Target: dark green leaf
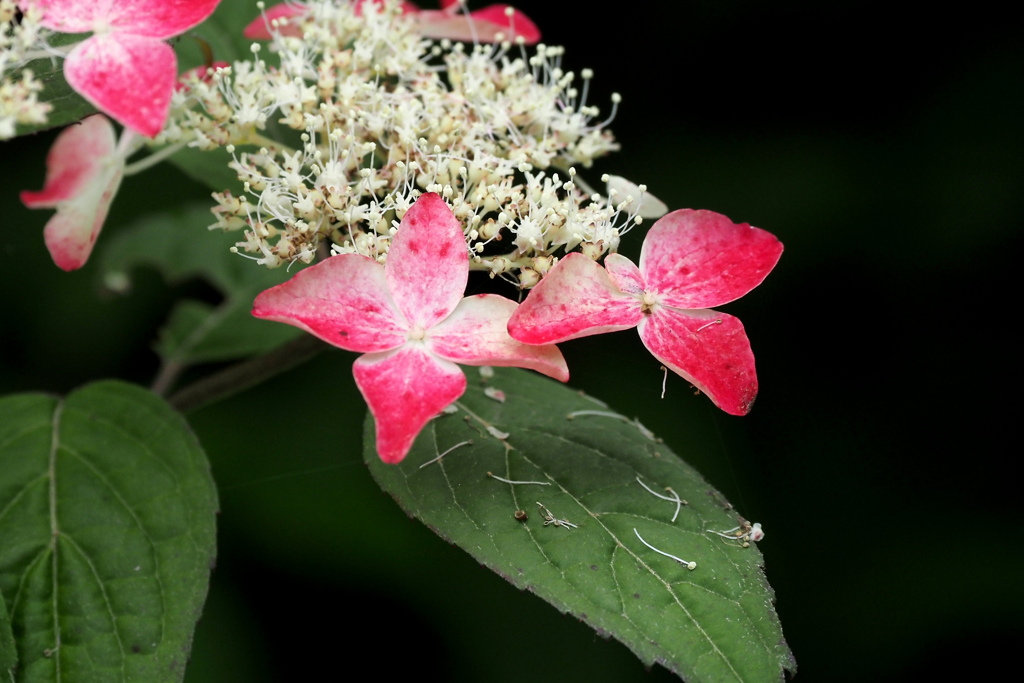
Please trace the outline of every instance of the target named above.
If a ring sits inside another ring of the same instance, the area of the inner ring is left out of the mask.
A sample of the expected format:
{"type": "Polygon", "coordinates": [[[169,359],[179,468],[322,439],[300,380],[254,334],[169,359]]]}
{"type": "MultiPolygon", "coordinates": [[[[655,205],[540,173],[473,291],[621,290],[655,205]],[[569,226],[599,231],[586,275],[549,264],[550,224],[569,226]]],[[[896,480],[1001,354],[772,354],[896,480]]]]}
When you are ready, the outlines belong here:
{"type": "Polygon", "coordinates": [[[504,403],[486,396],[483,386],[472,386],[458,403],[459,411],[430,422],[401,466],[384,465],[375,454],[372,418],[367,421],[365,457],[375,478],[408,512],[520,588],[527,589],[627,645],[646,664],[660,663],[689,681],[774,681],[796,667],[782,634],[758,549],[708,533],[727,530],[741,523],[737,511],[693,470],[638,424],[611,412],[595,401],[549,380],[521,370],[498,369],[489,386],[505,393],[504,403]],[[656,492],[670,487],[686,501],[674,523],[675,503],[657,498],[642,487],[638,478],[656,492]],[[643,545],[637,535],[664,552],[698,563],[693,571],[643,545]],[[447,449],[469,440],[437,462],[420,467],[447,449]],[[488,476],[488,472],[510,480],[536,483],[507,484],[488,476]],[[564,519],[577,527],[550,522],[564,519]],[[572,417],[575,411],[598,411],[572,417]]]}
{"type": "Polygon", "coordinates": [[[215,551],[216,495],[205,456],[186,423],[161,400],[141,388],[115,381],[89,385],[62,400],[44,395],[17,395],[0,400],[0,555],[0,591],[6,602],[19,654],[19,682],[106,681],[150,683],[182,680],[194,629],[206,593],[215,551]]]}
{"type": "Polygon", "coordinates": [[[239,197],[242,186],[235,172],[228,165],[231,158],[225,149],[203,150],[186,146],[169,157],[168,161],[192,179],[217,192],[229,191],[239,197]]]}
{"type": "Polygon", "coordinates": [[[17,664],[17,654],[5,601],[0,594],[0,681],[14,681],[14,671],[17,664]]]}
{"type": "Polygon", "coordinates": [[[187,300],[177,307],[162,332],[157,349],[165,364],[184,366],[200,362],[226,360],[266,352],[299,335],[300,331],[289,326],[268,324],[253,318],[250,313],[252,302],[258,292],[282,282],[292,275],[284,268],[269,270],[229,250],[242,233],[227,234],[206,230],[214,219],[207,204],[186,207],[174,212],[147,216],[120,233],[106,246],[102,259],[102,268],[107,286],[120,291],[129,287],[131,269],[144,265],[156,268],[171,282],[199,279],[210,283],[225,298],[217,307],[187,300]]]}
{"type": "MultiPolygon", "coordinates": [[[[58,59],[52,62],[48,60],[35,60],[24,67],[30,69],[36,78],[43,82],[44,88],[39,97],[40,101],[51,103],[53,108],[47,116],[47,123],[31,125],[17,125],[16,136],[24,135],[67,125],[97,112],[97,109],[83,98],[68,85],[63,75],[63,60],[58,59]]],[[[9,74],[12,79],[20,78],[19,70],[9,74]]]]}
{"type": "Polygon", "coordinates": [[[243,36],[243,29],[261,13],[254,2],[244,2],[228,0],[220,3],[214,13],[204,22],[188,33],[207,43],[210,47],[214,61],[230,62],[251,58],[250,46],[255,42],[243,36]]]}

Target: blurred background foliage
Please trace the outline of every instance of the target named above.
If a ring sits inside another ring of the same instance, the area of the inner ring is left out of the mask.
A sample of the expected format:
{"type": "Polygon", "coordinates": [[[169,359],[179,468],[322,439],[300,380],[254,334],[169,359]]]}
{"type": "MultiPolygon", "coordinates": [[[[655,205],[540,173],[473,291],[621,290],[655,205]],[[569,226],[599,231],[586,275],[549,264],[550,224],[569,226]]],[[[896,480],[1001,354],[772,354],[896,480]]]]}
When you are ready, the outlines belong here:
{"type": "MultiPolygon", "coordinates": [[[[722,490],[747,518],[764,523],[766,570],[802,680],[985,678],[1022,644],[1024,554],[1016,537],[1021,505],[1009,430],[1019,406],[1020,367],[1010,329],[1024,206],[1024,133],[1021,122],[1024,46],[1009,19],[975,3],[947,16],[923,15],[874,2],[640,1],[616,5],[524,0],[517,5],[539,23],[549,43],[567,45],[566,69],[595,69],[591,98],[601,103],[617,90],[624,98],[612,127],[625,149],[594,168],[644,182],[671,207],[710,208],[775,232],[787,246],[779,267],[758,290],[724,309],[743,319],[758,357],[761,393],[753,412],[742,420],[722,414],[675,376],[660,401],[662,372],[632,332],[564,344],[574,385],[639,418],[722,490]]],[[[323,679],[325,670],[341,676],[371,657],[390,675],[432,676],[454,681],[671,681],[661,668],[648,672],[626,650],[491,574],[408,518],[374,485],[361,461],[362,404],[350,376],[351,354],[336,350],[247,393],[200,410],[189,416],[210,457],[221,496],[219,559],[186,679],[189,683],[323,679]]],[[[157,366],[151,347],[173,301],[185,294],[215,301],[215,292],[199,282],[169,285],[154,271],[139,270],[126,297],[103,292],[96,259],[78,273],[62,274],[49,260],[40,235],[49,213],[22,209],[16,193],[41,187],[51,132],[0,146],[4,317],[0,322],[0,390],[65,392],[95,378],[116,377],[149,385],[157,366]]],[[[207,194],[171,168],[163,167],[125,181],[97,248],[141,213],[166,210],[207,194]]],[[[626,237],[621,251],[637,255],[643,230],[626,237]]]]}

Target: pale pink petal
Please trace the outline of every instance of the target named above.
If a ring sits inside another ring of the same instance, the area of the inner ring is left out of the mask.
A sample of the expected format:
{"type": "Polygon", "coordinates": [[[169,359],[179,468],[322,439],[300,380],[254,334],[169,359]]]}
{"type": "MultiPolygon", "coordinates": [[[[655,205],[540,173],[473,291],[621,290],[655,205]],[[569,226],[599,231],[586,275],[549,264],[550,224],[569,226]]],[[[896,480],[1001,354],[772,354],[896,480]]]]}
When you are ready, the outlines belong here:
{"type": "Polygon", "coordinates": [[[386,353],[365,355],[356,360],[353,370],[356,382],[375,419],[377,453],[385,463],[398,463],[406,456],[416,437],[429,420],[461,396],[466,389],[466,378],[457,365],[430,355],[422,343],[411,343],[399,349],[386,353]]]}
{"type": "Polygon", "coordinates": [[[749,412],[757,393],[757,382],[753,353],[741,322],[735,317],[712,310],[696,310],[678,311],[659,306],[639,324],[640,336],[646,346],[656,358],[708,396],[717,406],[729,414],[744,415],[749,412]]]}
{"type": "Polygon", "coordinates": [[[763,281],[779,260],[783,249],[781,242],[769,232],[744,224],[734,224],[725,216],[710,211],[685,209],[672,212],[656,222],[647,235],[642,248],[640,267],[649,292],[657,293],[660,301],[674,307],[688,309],[708,308],[732,301],[746,294],[763,281]]]}
{"type": "Polygon", "coordinates": [[[92,115],[67,128],[59,134],[47,155],[46,163],[47,171],[43,191],[23,191],[20,195],[21,201],[29,208],[50,208],[79,194],[86,185],[94,181],[107,161],[114,153],[116,146],[115,131],[108,119],[101,115],[92,115]]]}
{"type": "Polygon", "coordinates": [[[640,301],[634,296],[622,293],[615,285],[604,268],[583,254],[573,253],[562,259],[529,294],[527,298],[510,317],[508,328],[511,337],[528,344],[549,344],[576,338],[635,327],[643,317],[640,301]]]}
{"type": "Polygon", "coordinates": [[[30,208],[57,208],[57,213],[48,221],[44,230],[44,240],[55,264],[66,272],[82,267],[88,260],[123,175],[123,160],[115,155],[116,142],[113,126],[103,115],[94,115],[64,130],[57,138],[47,157],[47,176],[44,188],[41,192],[21,192],[22,202],[30,208]]]}
{"type": "Polygon", "coordinates": [[[350,351],[373,352],[393,349],[405,343],[408,326],[392,300],[386,286],[383,266],[369,258],[354,254],[345,254],[331,257],[299,272],[287,282],[262,292],[255,300],[252,313],[256,317],[292,324],[331,344],[350,351]]]}
{"type": "Polygon", "coordinates": [[[611,280],[620,291],[630,294],[640,295],[644,292],[645,284],[639,268],[629,259],[617,253],[607,255],[605,259],[605,267],[611,280]]]}
{"type": "Polygon", "coordinates": [[[119,171],[106,185],[98,185],[95,192],[86,193],[67,204],[60,207],[57,212],[47,223],[44,229],[44,241],[55,265],[66,271],[72,271],[85,266],[101,230],[113,198],[116,194],[121,178],[119,171]]]}
{"type": "Polygon", "coordinates": [[[161,40],[120,33],[94,36],[76,46],[67,57],[64,64],[64,74],[69,85],[99,109],[126,126],[152,138],[162,130],[168,114],[171,97],[177,82],[176,58],[172,48],[161,40]]]}
{"type": "Polygon", "coordinates": [[[43,26],[64,32],[75,33],[97,31],[122,31],[157,38],[167,38],[181,33],[199,24],[213,12],[220,0],[20,0],[18,4],[24,8],[35,6],[44,10],[43,26]]]}
{"type": "Polygon", "coordinates": [[[386,270],[387,283],[395,302],[411,324],[427,329],[448,316],[455,308],[464,294],[469,272],[467,248],[461,225],[443,199],[435,193],[427,193],[420,196],[404,215],[389,249],[386,270]]]}
{"type": "Polygon", "coordinates": [[[553,345],[529,345],[515,340],[507,332],[508,319],[518,306],[515,302],[501,296],[492,294],[481,294],[462,299],[451,315],[428,332],[427,342],[430,349],[438,356],[465,365],[513,366],[531,369],[564,382],[568,380],[568,369],[560,351],[553,345]]]}
{"type": "Polygon", "coordinates": [[[305,5],[293,3],[281,3],[268,8],[248,25],[243,30],[244,37],[253,40],[269,40],[273,37],[269,28],[275,20],[279,22],[274,28],[282,36],[301,37],[302,31],[297,18],[302,16],[307,10],[305,5]]]}

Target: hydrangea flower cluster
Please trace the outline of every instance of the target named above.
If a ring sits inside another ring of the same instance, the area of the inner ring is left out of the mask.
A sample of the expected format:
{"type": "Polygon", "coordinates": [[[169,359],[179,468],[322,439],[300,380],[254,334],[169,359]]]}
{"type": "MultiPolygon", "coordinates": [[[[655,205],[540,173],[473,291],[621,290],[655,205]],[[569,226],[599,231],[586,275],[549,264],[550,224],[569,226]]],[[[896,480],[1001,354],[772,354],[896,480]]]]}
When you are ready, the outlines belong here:
{"type": "Polygon", "coordinates": [[[332,253],[358,253],[385,261],[396,221],[422,191],[443,195],[463,225],[474,268],[531,286],[552,266],[556,252],[584,245],[595,257],[615,248],[622,233],[635,224],[640,197],[611,200],[584,191],[575,170],[618,148],[597,108],[587,102],[588,70],[579,77],[560,68],[562,49],[540,45],[529,55],[524,39],[476,45],[426,40],[422,32],[435,26],[396,2],[290,5],[288,20],[264,18],[271,39],[265,50],[254,48],[254,59],[217,72],[209,83],[194,83],[174,101],[175,115],[159,141],[187,140],[200,147],[225,146],[234,153],[233,167],[247,189],[244,195],[217,194],[217,227],[246,230],[238,249],[268,266],[313,261],[321,244],[328,243],[332,253]],[[264,138],[265,126],[274,120],[298,131],[302,142],[295,149],[264,138]],[[277,66],[262,58],[263,52],[275,53],[277,66]],[[257,151],[242,151],[242,145],[258,145],[257,151]]]}
{"type": "MultiPolygon", "coordinates": [[[[119,3],[77,3],[70,0],[18,0],[25,17],[15,23],[12,0],[0,0],[0,67],[23,64],[34,56],[28,46],[46,42],[46,29],[95,33],[63,54],[68,82],[126,129],[119,142],[107,117],[93,116],[59,136],[49,156],[45,188],[21,195],[25,205],[58,209],[46,228],[45,240],[57,265],[69,271],[85,264],[122,176],[136,170],[125,161],[145,144],[163,148],[136,166],[145,166],[186,145],[203,151],[226,147],[243,192],[215,192],[214,228],[242,231],[234,250],[266,267],[319,262],[256,298],[253,315],[299,327],[338,347],[363,354],[354,365],[355,379],[377,421],[378,452],[386,462],[400,462],[427,421],[464,392],[467,381],[455,364],[524,366],[564,381],[569,373],[555,342],[635,327],[653,355],[731,414],[746,414],[757,392],[753,353],[738,319],[709,309],[745,295],[765,278],[781,256],[782,244],[770,233],[707,211],[677,210],[656,221],[645,240],[639,266],[616,253],[621,235],[643,220],[666,215],[667,206],[624,178],[602,176],[608,192],[597,194],[577,172],[619,147],[607,128],[619,101],[617,94],[606,117],[587,98],[592,73],[563,71],[561,48],[540,44],[536,25],[505,4],[468,12],[461,0],[442,0],[440,10],[425,10],[406,0],[309,1],[266,8],[245,30],[254,39],[251,59],[178,73],[172,49],[162,41],[206,18],[219,0],[125,0],[119,3]],[[498,295],[463,296],[471,269],[489,272],[531,292],[521,306],[498,295]]],[[[46,115],[31,73],[23,70],[20,79],[0,82],[0,131],[46,115]]]]}

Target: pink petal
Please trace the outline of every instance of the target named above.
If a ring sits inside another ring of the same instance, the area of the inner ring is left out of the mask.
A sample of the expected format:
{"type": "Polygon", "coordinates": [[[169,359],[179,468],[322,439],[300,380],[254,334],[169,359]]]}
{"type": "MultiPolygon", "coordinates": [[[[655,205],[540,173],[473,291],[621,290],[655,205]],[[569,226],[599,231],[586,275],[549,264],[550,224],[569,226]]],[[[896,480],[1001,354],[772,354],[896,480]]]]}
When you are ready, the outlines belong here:
{"type": "Polygon", "coordinates": [[[89,38],[75,47],[65,60],[64,73],[68,84],[99,109],[126,126],[151,138],[161,131],[168,114],[171,96],[177,83],[177,66],[174,51],[169,45],[157,39],[117,33],[89,38]]]}
{"type": "Polygon", "coordinates": [[[290,3],[282,3],[266,9],[264,13],[254,19],[243,31],[244,37],[253,40],[269,40],[273,37],[269,28],[270,24],[275,20],[283,20],[284,24],[279,24],[276,29],[283,36],[301,37],[302,33],[298,20],[293,21],[294,18],[300,17],[308,10],[305,5],[290,3]]]}
{"type": "Polygon", "coordinates": [[[512,337],[528,344],[549,344],[576,338],[635,327],[644,317],[638,298],[619,291],[604,268],[582,253],[572,253],[561,260],[529,294],[527,298],[512,315],[507,328],[512,337]]]}
{"type": "MultiPolygon", "coordinates": [[[[400,7],[402,14],[409,14],[418,13],[422,10],[415,4],[407,0],[403,0],[400,5],[400,7]]],[[[355,10],[357,16],[361,14],[362,5],[368,2],[379,5],[383,3],[384,0],[355,0],[355,10]]],[[[453,0],[456,2],[459,0],[453,0]]]]}
{"type": "Polygon", "coordinates": [[[375,418],[377,451],[384,463],[397,463],[404,459],[417,436],[426,423],[463,394],[466,387],[466,377],[455,364],[432,356],[421,343],[412,343],[389,353],[364,355],[355,362],[353,369],[356,382],[375,418]]]}
{"type": "Polygon", "coordinates": [[[213,12],[220,0],[20,0],[19,4],[25,9],[34,6],[44,9],[44,17],[41,23],[46,27],[69,33],[121,31],[157,38],[167,38],[181,33],[199,24],[213,12]]]}
{"type": "Polygon", "coordinates": [[[618,289],[625,293],[636,295],[642,295],[645,289],[645,284],[639,268],[629,259],[619,254],[614,253],[608,255],[605,259],[605,267],[611,280],[618,289]]]}
{"type": "Polygon", "coordinates": [[[505,5],[496,5],[467,14],[455,14],[447,10],[434,11],[430,10],[421,11],[417,16],[419,32],[426,37],[437,39],[449,39],[459,41],[487,43],[497,42],[499,34],[503,35],[503,39],[510,40],[522,35],[527,44],[533,44],[539,41],[540,33],[535,24],[520,12],[516,11],[514,15],[514,27],[511,19],[503,14],[505,5]]]}
{"type": "Polygon", "coordinates": [[[218,70],[231,67],[229,63],[222,61],[215,61],[209,65],[201,65],[188,70],[182,73],[179,77],[175,85],[175,91],[189,91],[189,82],[194,78],[201,82],[210,83],[214,75],[218,70]]]}
{"type": "Polygon", "coordinates": [[[113,0],[108,16],[111,26],[117,31],[123,31],[139,35],[163,39],[178,35],[199,24],[211,15],[221,0],[113,0]]]}
{"type": "Polygon", "coordinates": [[[313,334],[324,341],[347,350],[361,352],[375,352],[393,349],[405,343],[408,326],[387,290],[383,266],[369,258],[354,254],[345,254],[331,257],[299,272],[287,282],[262,292],[255,300],[252,313],[256,317],[288,323],[313,334]]]}
{"type": "Polygon", "coordinates": [[[83,33],[93,31],[98,18],[102,19],[109,10],[109,3],[93,2],[83,2],[79,0],[18,0],[17,4],[26,11],[32,8],[41,9],[43,13],[40,21],[41,25],[51,29],[67,33],[83,33]]]}
{"type": "Polygon", "coordinates": [[[425,330],[448,316],[461,300],[468,280],[468,253],[461,225],[443,199],[435,193],[421,195],[406,212],[392,241],[388,254],[386,269],[387,283],[394,300],[409,322],[425,330]]]}
{"type": "Polygon", "coordinates": [[[753,355],[742,323],[733,316],[710,310],[696,310],[678,311],[659,306],[639,326],[640,336],[646,346],[656,358],[708,396],[719,407],[729,414],[744,415],[749,412],[757,393],[758,388],[753,355]]]}
{"type": "Polygon", "coordinates": [[[428,332],[428,346],[438,356],[461,364],[523,367],[534,370],[564,382],[568,380],[568,369],[560,351],[553,345],[528,345],[515,340],[507,332],[508,319],[518,306],[515,302],[498,295],[482,294],[464,298],[449,317],[428,332]]]}
{"type": "Polygon", "coordinates": [[[710,211],[685,209],[672,212],[656,222],[645,238],[640,261],[640,269],[650,291],[658,294],[661,302],[678,308],[691,309],[706,308],[730,302],[746,294],[763,281],[779,260],[783,249],[781,242],[769,232],[744,224],[734,224],[727,217],[710,211]]]}
{"type": "Polygon", "coordinates": [[[522,36],[526,44],[535,44],[540,41],[541,35],[540,30],[532,20],[519,10],[514,8],[511,18],[504,13],[510,5],[496,4],[476,11],[470,12],[469,16],[477,23],[477,29],[481,36],[486,34],[490,36],[490,41],[485,37],[478,38],[483,42],[492,42],[496,37],[496,33],[501,32],[505,34],[506,39],[513,40],[517,36],[522,36]]]}
{"type": "Polygon", "coordinates": [[[59,134],[47,155],[46,164],[47,170],[44,189],[40,191],[23,191],[19,196],[27,208],[50,208],[79,194],[87,184],[94,182],[108,158],[113,155],[116,147],[115,131],[108,119],[101,115],[92,115],[67,128],[59,134]]]}
{"type": "Polygon", "coordinates": [[[57,138],[47,157],[47,178],[42,192],[21,192],[22,202],[29,208],[57,207],[57,213],[48,221],[44,230],[44,240],[55,264],[65,271],[78,269],[87,262],[123,175],[123,160],[115,156],[116,141],[113,126],[103,115],[94,115],[64,130],[57,138]]]}

